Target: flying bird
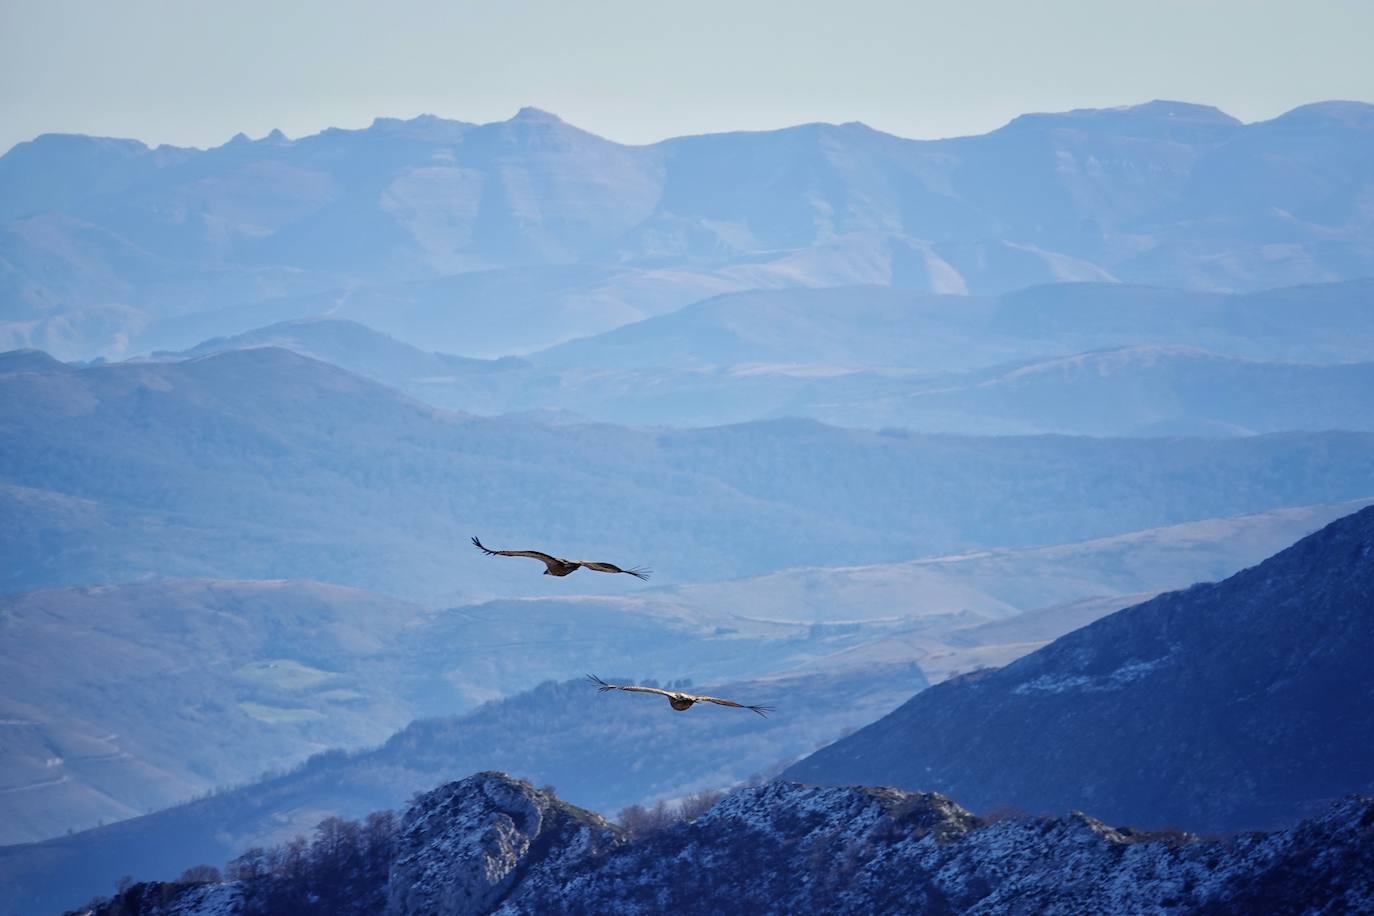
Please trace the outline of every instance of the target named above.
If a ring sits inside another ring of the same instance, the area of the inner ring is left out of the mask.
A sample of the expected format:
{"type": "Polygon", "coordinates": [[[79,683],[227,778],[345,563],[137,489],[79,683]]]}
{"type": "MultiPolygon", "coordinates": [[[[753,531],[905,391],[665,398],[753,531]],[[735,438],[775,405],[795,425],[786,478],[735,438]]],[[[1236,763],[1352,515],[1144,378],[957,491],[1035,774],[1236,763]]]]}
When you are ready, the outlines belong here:
{"type": "Polygon", "coordinates": [[[642,580],[648,579],[651,570],[639,567],[624,569],[609,563],[562,559],[538,551],[520,550],[493,550],[486,548],[475,536],[470,539],[474,545],[485,554],[491,556],[507,556],[536,558],[547,566],[544,574],[561,577],[566,576],[582,567],[598,572],[627,574],[642,580]]]}
{"type": "Polygon", "coordinates": [[[648,687],[625,685],[611,685],[592,675],[588,675],[589,680],[603,693],[612,690],[618,690],[656,694],[667,698],[672,708],[677,711],[685,711],[698,702],[707,702],[729,707],[748,709],[765,718],[773,711],[773,707],[741,704],[731,700],[702,695],[697,695],[648,687]]]}

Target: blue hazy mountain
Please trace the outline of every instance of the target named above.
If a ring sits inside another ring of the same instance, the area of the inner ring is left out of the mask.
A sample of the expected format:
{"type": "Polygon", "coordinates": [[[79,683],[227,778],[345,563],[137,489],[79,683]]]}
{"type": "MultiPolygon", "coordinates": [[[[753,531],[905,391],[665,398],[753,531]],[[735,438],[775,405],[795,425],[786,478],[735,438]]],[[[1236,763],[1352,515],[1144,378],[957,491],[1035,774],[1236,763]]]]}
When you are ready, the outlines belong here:
{"type": "MultiPolygon", "coordinates": [[[[0,702],[0,844],[37,840],[148,812],[297,763],[322,750],[371,747],[415,718],[466,712],[492,698],[511,695],[540,682],[632,667],[635,677],[711,679],[757,677],[796,668],[896,633],[923,629],[919,620],[832,625],[810,621],[764,622],[716,608],[687,613],[670,601],[629,600],[611,595],[561,600],[507,600],[433,610],[368,592],[302,581],[171,580],[94,588],[41,590],[0,599],[6,639],[0,647],[0,665],[10,686],[0,702]]],[[[842,724],[855,727],[896,706],[899,696],[886,708],[842,724]]],[[[834,734],[809,733],[799,753],[834,734]]],[[[911,666],[910,656],[890,663],[911,666]]]]}
{"type": "Polygon", "coordinates": [[[1196,519],[1366,497],[1374,490],[1374,432],[1287,433],[1228,440],[974,437],[863,432],[792,420],[678,431],[465,416],[437,410],[359,376],[279,348],[265,346],[172,363],[131,363],[79,368],[58,364],[0,374],[0,495],[5,514],[3,587],[7,590],[131,581],[142,577],[309,578],[413,597],[561,594],[641,586],[581,571],[577,583],[540,576],[536,564],[482,557],[468,537],[626,563],[654,563],[661,582],[709,581],[800,565],[888,562],[982,547],[1062,543],[1196,519]]]}
{"type": "Polygon", "coordinates": [[[623,146],[587,133],[545,112],[525,108],[509,121],[478,125],[427,116],[293,139],[275,133],[256,141],[240,136],[213,150],[179,149],[82,136],[44,135],[0,156],[0,285],[4,341],[80,356],[124,352],[140,338],[165,348],[322,311],[322,301],[345,316],[468,356],[519,352],[606,329],[730,289],[870,283],[944,293],[992,294],[1054,280],[1116,281],[1237,291],[1374,274],[1374,237],[1367,212],[1353,203],[1369,193],[1374,152],[1374,107],[1353,102],[1307,105],[1271,121],[1246,125],[1206,106],[1156,102],[1128,108],[1024,116],[986,135],[937,141],[908,141],[854,123],[680,138],[646,146],[623,146]],[[479,333],[478,316],[500,308],[507,288],[526,292],[521,332],[479,333]],[[437,281],[477,270],[496,284],[455,298],[437,281]],[[219,315],[214,330],[187,317],[219,315]]]}
{"type": "Polygon", "coordinates": [[[892,714],[788,768],[787,778],[831,784],[882,784],[958,793],[980,810],[1007,804],[1035,812],[1093,807],[1112,821],[1225,831],[1286,823],[1350,792],[1369,792],[1374,758],[1374,676],[1365,660],[1374,632],[1374,507],[1366,508],[1323,528],[1262,563],[1217,583],[1171,592],[1104,618],[1002,668],[949,680],[913,698],[892,714]]]}
{"type": "Polygon", "coordinates": [[[995,297],[938,296],[875,286],[801,290],[759,290],[721,295],[657,317],[530,354],[530,361],[549,368],[649,369],[768,364],[935,370],[976,370],[1003,363],[1132,346],[1183,346],[1244,359],[1331,363],[1374,359],[1374,331],[1369,320],[1374,281],[1365,280],[1270,289],[1253,294],[1229,295],[1174,288],[1085,283],[1034,286],[995,297]]]}
{"type": "Polygon", "coordinates": [[[1059,284],[988,299],[941,297],[877,287],[765,291],[722,295],[668,314],[519,358],[477,360],[423,350],[344,318],[294,319],[156,356],[181,359],[249,347],[281,346],[374,379],[436,406],[486,415],[550,410],[612,423],[698,426],[802,416],[842,426],[975,434],[1236,435],[1299,429],[1374,429],[1374,329],[1366,308],[1374,283],[1354,280],[1235,296],[1113,285],[1059,284]]]}
{"type": "Polygon", "coordinates": [[[401,640],[433,616],[412,604],[357,590],[306,582],[241,582],[221,580],[179,580],[85,589],[48,590],[0,598],[6,637],[0,655],[7,685],[0,712],[7,724],[0,736],[1,844],[43,838],[109,821],[136,816],[328,748],[376,743],[415,717],[453,709],[462,699],[437,671],[402,664],[401,640]]]}

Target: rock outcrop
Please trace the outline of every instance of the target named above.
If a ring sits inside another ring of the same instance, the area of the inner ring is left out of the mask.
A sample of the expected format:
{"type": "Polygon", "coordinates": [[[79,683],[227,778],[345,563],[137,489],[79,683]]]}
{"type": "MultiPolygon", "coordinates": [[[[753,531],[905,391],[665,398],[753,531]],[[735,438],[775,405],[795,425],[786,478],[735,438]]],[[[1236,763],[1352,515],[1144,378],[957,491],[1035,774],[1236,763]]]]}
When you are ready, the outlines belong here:
{"type": "MultiPolygon", "coordinates": [[[[941,795],[880,788],[820,787],[781,782],[737,791],[700,817],[633,840],[602,819],[500,773],[482,773],[419,797],[405,816],[389,873],[386,916],[449,916],[496,913],[508,916],[559,913],[613,914],[824,913],[1250,914],[1260,912],[1349,913],[1374,911],[1374,798],[1350,797],[1291,829],[1211,841],[1180,833],[1149,833],[1107,825],[1088,816],[979,818],[941,795]]],[[[278,910],[242,902],[269,899],[250,886],[254,878],[220,885],[137,885],[97,911],[97,916],[278,916],[278,910]]],[[[363,906],[345,912],[371,913],[363,906]]]]}
{"type": "Polygon", "coordinates": [[[560,885],[572,871],[623,841],[619,831],[598,815],[580,809],[502,774],[489,772],[440,787],[418,798],[405,816],[389,881],[387,913],[447,916],[494,911],[524,886],[560,885]]]}

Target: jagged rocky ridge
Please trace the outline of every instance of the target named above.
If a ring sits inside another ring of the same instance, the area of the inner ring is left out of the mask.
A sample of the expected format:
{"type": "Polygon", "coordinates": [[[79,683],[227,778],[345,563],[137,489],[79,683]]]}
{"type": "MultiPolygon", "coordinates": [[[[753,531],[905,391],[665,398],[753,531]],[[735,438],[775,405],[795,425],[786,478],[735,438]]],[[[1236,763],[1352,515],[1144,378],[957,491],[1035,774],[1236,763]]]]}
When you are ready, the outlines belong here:
{"type": "MultiPolygon", "coordinates": [[[[1354,796],[1287,830],[1213,840],[1111,827],[1083,814],[991,820],[977,817],[941,795],[880,788],[818,787],[782,782],[738,791],[695,820],[634,841],[605,820],[502,774],[489,771],[419,796],[406,814],[392,851],[384,912],[390,916],[502,913],[997,913],[1141,913],[1368,912],[1374,905],[1374,799],[1354,796]]],[[[255,907],[252,881],[223,884],[140,884],[94,909],[95,916],[215,916],[276,912],[255,907]]],[[[308,888],[292,912],[315,912],[319,893],[308,888]]]]}

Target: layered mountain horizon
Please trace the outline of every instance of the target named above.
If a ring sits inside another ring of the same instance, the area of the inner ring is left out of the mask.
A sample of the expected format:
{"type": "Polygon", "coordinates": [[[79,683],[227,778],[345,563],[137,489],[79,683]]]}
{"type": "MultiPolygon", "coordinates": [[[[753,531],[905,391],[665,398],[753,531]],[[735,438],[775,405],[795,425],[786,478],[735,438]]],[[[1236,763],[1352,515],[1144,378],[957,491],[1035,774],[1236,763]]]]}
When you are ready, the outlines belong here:
{"type": "MultiPolygon", "coordinates": [[[[741,671],[747,655],[793,656],[791,669],[716,688],[776,706],[766,725],[707,714],[667,718],[658,697],[597,696],[584,679],[545,685],[458,716],[414,721],[375,749],[319,755],[294,770],[163,811],[40,843],[0,847],[0,876],[16,889],[0,903],[32,911],[102,889],[119,873],[168,880],[201,861],[218,865],[242,850],[286,841],[325,816],[360,818],[370,810],[393,809],[446,774],[498,767],[557,784],[565,799],[603,810],[646,796],[673,801],[718,784],[760,783],[780,770],[784,780],[840,786],[880,785],[879,795],[934,791],[964,794],[975,812],[1044,825],[1035,815],[1096,808],[1107,821],[1171,834],[1283,829],[1320,814],[1351,792],[1368,792],[1369,679],[1357,664],[1369,639],[1374,506],[1338,518],[1269,558],[1216,584],[1199,583],[1120,610],[1092,613],[1086,626],[1058,623],[1061,637],[1001,668],[984,668],[927,688],[905,632],[860,634],[855,626],[810,632],[810,660],[798,666],[798,642],[750,631],[742,618],[722,634],[743,652],[728,666],[741,671]],[[836,729],[884,710],[874,723],[826,743],[836,729]],[[637,764],[611,781],[604,778],[607,759],[637,764]],[[822,748],[807,756],[805,746],[819,737],[822,748]]],[[[285,660],[248,668],[255,685],[306,702],[311,681],[336,693],[353,682],[285,660]]],[[[420,630],[424,642],[456,643],[499,634],[512,608],[490,608],[481,629],[462,619],[420,630]]],[[[667,648],[641,632],[635,642],[663,660],[713,654],[680,620],[667,648]]],[[[1024,628],[1042,614],[1012,611],[990,625],[967,617],[946,638],[951,647],[1009,626],[1024,628]]],[[[1368,819],[1361,815],[1351,854],[1369,855],[1368,819]]],[[[569,644],[582,658],[614,657],[614,648],[569,644]]],[[[259,693],[249,712],[292,712],[259,693]]],[[[591,604],[577,611],[603,629],[613,624],[591,604]]],[[[469,675],[482,663],[471,656],[446,676],[469,675]]],[[[369,653],[372,675],[385,674],[384,654],[369,653]]],[[[217,684],[207,693],[231,697],[234,687],[217,684]]],[[[641,624],[664,616],[640,607],[641,624]]],[[[764,791],[790,793],[787,782],[774,782],[764,791]]],[[[23,607],[7,611],[13,619],[33,615],[23,607]]],[[[426,666],[423,651],[400,653],[426,666]]],[[[451,615],[471,619],[483,608],[451,615]]],[[[1031,569],[1051,568],[1044,555],[1031,569]]],[[[515,646],[544,643],[528,636],[515,646]]]]}
{"type": "MultiPolygon", "coordinates": [[[[1236,127],[1301,116],[1306,110],[1329,111],[1333,114],[1368,103],[1336,99],[1303,104],[1273,117],[1246,123],[1214,106],[1179,100],[1154,99],[1150,101],[1098,108],[1083,108],[1054,112],[1030,112],[1016,116],[1009,121],[984,133],[1055,122],[1074,123],[1083,127],[1095,122],[1107,125],[1121,123],[1135,113],[1158,119],[1156,125],[1162,134],[1175,131],[1181,134],[1236,127]]],[[[12,145],[11,150],[49,138],[87,137],[130,151],[203,152],[246,143],[292,143],[334,131],[353,131],[384,128],[436,129],[468,129],[515,122],[571,125],[555,112],[533,105],[522,105],[508,119],[479,122],[424,112],[409,117],[378,115],[364,127],[331,126],[292,138],[276,127],[257,139],[239,131],[222,143],[203,146],[162,143],[152,144],[134,137],[92,134],[73,131],[48,131],[12,145]]],[[[860,120],[842,122],[810,121],[770,130],[707,131],[695,134],[674,134],[657,140],[636,144],[621,142],[573,125],[573,129],[606,142],[631,147],[647,147],[691,137],[760,133],[816,127],[858,128],[913,142],[936,142],[984,134],[973,134],[934,138],[909,138],[873,127],[860,120]]]]}
{"type": "Polygon", "coordinates": [[[645,912],[757,901],[759,911],[1235,911],[1320,899],[1330,912],[1368,908],[1372,848],[1369,781],[1374,517],[1374,104],[1321,101],[1248,125],[1204,104],[1160,102],[1020,116],[984,135],[915,141],[847,122],[617,144],[532,107],[485,125],[425,116],[194,149],[79,135],[42,135],[0,155],[0,681],[0,911],[37,916],[118,887],[104,913],[603,911],[626,899],[645,912]],[[628,687],[706,693],[774,713],[618,691],[599,696],[588,674],[628,687]],[[586,563],[573,576],[547,576],[534,550],[586,563]],[[762,885],[727,860],[743,851],[766,859],[762,885]],[[510,843],[498,864],[472,849],[510,843]],[[682,848],[711,860],[672,868],[682,848]],[[606,574],[651,566],[650,580],[606,574]]]}
{"type": "Polygon", "coordinates": [[[203,342],[181,352],[157,351],[144,359],[171,361],[270,346],[329,362],[437,406],[474,414],[692,427],[801,416],[838,426],[987,435],[1055,433],[1099,436],[1242,435],[1300,429],[1369,429],[1374,421],[1365,393],[1372,385],[1374,339],[1362,307],[1374,286],[1364,279],[1230,296],[1118,285],[1056,284],[987,299],[936,297],[872,286],[724,294],[654,318],[515,358],[473,359],[416,347],[350,319],[322,316],[294,319],[203,342]]]}
{"type": "Polygon", "coordinates": [[[649,317],[724,291],[869,283],[936,293],[986,295],[1051,281],[1125,282],[1232,292],[1374,274],[1370,219],[1357,202],[1370,188],[1374,106],[1356,102],[1315,102],[1268,121],[1244,125],[1208,106],[1154,101],[1138,106],[1023,116],[988,134],[944,140],[905,140],[855,123],[676,138],[645,146],[622,146],[530,108],[507,121],[479,125],[427,116],[289,139],[277,132],[256,142],[240,136],[214,149],[149,148],[136,141],[47,134],[0,156],[1,347],[38,346],[76,359],[191,346],[207,337],[322,312],[356,318],[411,341],[440,340],[448,351],[468,356],[519,354],[649,317]]]}

